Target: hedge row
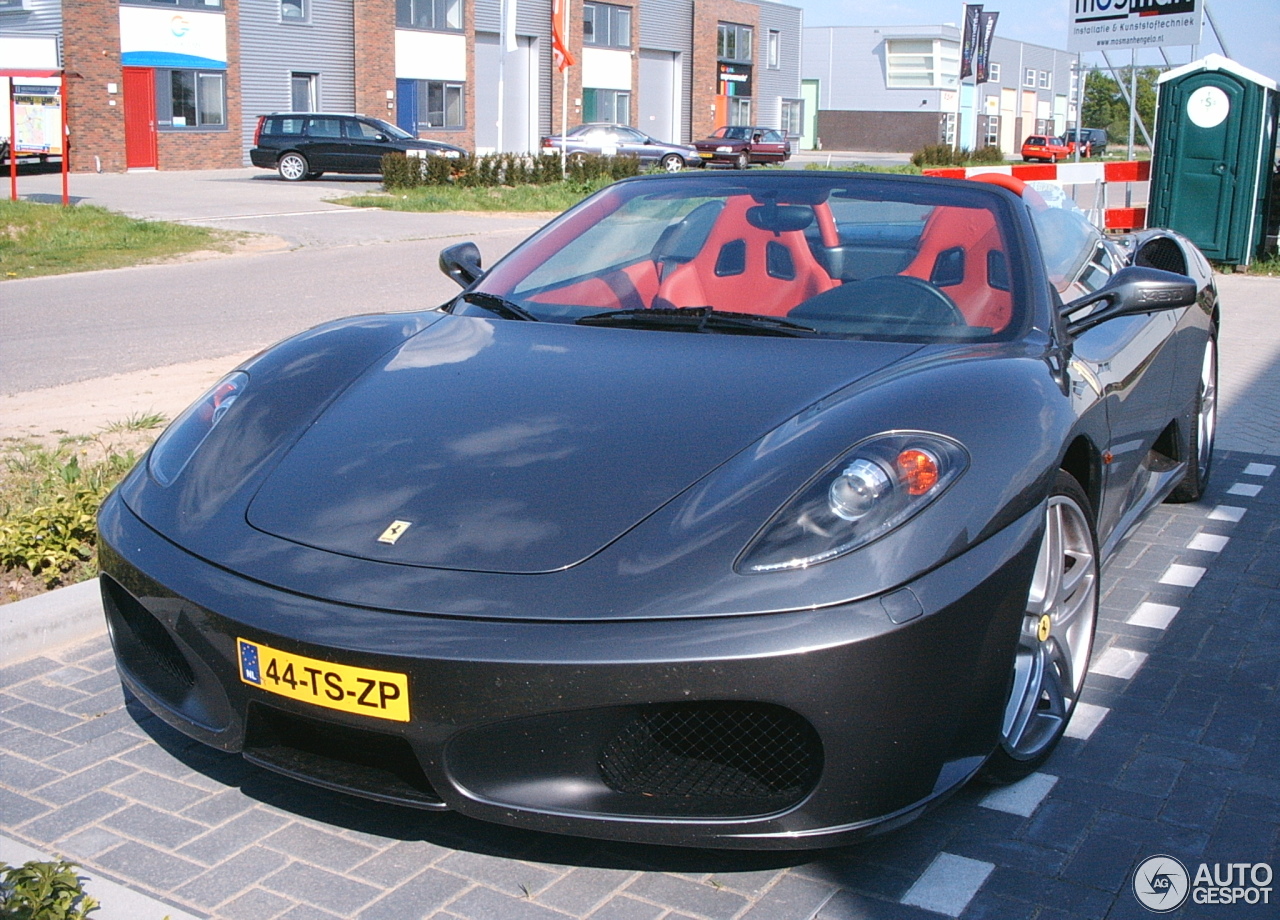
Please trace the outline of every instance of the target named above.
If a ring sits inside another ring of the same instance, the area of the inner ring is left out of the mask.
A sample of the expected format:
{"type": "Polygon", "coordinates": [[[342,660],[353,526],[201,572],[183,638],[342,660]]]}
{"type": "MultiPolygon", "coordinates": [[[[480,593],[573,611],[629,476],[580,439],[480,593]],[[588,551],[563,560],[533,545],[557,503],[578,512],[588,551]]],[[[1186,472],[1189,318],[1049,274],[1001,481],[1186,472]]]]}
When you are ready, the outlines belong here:
{"type": "Polygon", "coordinates": [[[962,166],[970,164],[1001,164],[1005,162],[1004,154],[998,146],[988,145],[973,151],[963,147],[957,150],[946,144],[927,145],[912,155],[911,161],[916,167],[933,166],[962,166]]]}
{"type": "Polygon", "coordinates": [[[567,175],[563,172],[559,154],[522,155],[506,154],[461,157],[453,159],[438,156],[410,157],[397,153],[384,156],[382,160],[383,185],[388,190],[441,185],[455,185],[463,187],[487,187],[558,183],[567,178],[570,182],[585,183],[604,178],[615,180],[640,174],[639,159],[633,156],[609,156],[572,154],[565,164],[567,175]]]}

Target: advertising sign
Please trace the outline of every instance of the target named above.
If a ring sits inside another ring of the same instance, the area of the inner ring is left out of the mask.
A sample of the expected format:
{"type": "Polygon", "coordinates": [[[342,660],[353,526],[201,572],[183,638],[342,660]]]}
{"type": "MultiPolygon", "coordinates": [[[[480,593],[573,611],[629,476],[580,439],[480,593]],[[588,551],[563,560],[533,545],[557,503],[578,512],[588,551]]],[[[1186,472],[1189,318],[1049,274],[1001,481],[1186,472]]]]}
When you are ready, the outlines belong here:
{"type": "Polygon", "coordinates": [[[125,66],[194,69],[227,69],[226,18],[224,14],[170,9],[158,9],[121,5],[119,11],[120,23],[121,63],[125,66]]]}
{"type": "Polygon", "coordinates": [[[731,63],[719,62],[718,67],[718,95],[741,97],[748,97],[752,95],[752,65],[743,63],[731,63]]]}
{"type": "Polygon", "coordinates": [[[1145,47],[1168,47],[1200,44],[1205,0],[1068,0],[1072,5],[1068,34],[1068,50],[1074,52],[1107,51],[1113,49],[1145,47]]]}
{"type": "Polygon", "coordinates": [[[58,156],[62,155],[62,131],[61,100],[56,88],[16,85],[13,97],[14,125],[14,149],[16,153],[32,153],[58,156]]]}

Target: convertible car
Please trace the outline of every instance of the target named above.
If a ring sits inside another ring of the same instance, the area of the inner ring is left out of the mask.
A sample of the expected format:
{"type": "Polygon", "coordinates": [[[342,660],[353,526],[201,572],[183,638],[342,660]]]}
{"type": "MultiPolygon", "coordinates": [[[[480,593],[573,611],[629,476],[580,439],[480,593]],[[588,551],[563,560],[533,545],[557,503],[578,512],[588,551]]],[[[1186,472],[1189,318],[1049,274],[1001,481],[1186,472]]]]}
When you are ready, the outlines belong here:
{"type": "Polygon", "coordinates": [[[460,242],[440,255],[441,267],[465,288],[439,309],[346,318],[297,335],[243,363],[175,421],[104,505],[99,518],[102,596],[122,682],[146,707],[193,739],[326,789],[547,832],[664,844],[797,849],[839,844],[901,824],[975,777],[1010,783],[1046,761],[1073,714],[1091,656],[1101,568],[1154,504],[1199,497],[1209,476],[1215,420],[1217,297],[1209,265],[1188,240],[1160,229],[1112,240],[1011,177],[974,181],[846,173],[714,173],[640,177],[615,183],[558,217],[485,271],[475,245],[460,242]]]}

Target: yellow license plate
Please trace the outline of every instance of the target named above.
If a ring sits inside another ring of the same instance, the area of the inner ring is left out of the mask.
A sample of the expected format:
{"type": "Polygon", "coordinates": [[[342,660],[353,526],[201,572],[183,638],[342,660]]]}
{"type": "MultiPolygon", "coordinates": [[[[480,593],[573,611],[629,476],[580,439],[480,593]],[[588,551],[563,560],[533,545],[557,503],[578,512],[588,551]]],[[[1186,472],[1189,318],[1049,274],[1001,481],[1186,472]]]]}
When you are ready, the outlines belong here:
{"type": "Polygon", "coordinates": [[[408,679],[406,674],[337,664],[280,651],[261,644],[238,638],[239,671],[242,682],[274,694],[340,711],[402,722],[409,722],[408,679]]]}
{"type": "Polygon", "coordinates": [[[709,159],[713,157],[714,153],[702,151],[704,152],[699,152],[699,156],[703,158],[709,159]]]}

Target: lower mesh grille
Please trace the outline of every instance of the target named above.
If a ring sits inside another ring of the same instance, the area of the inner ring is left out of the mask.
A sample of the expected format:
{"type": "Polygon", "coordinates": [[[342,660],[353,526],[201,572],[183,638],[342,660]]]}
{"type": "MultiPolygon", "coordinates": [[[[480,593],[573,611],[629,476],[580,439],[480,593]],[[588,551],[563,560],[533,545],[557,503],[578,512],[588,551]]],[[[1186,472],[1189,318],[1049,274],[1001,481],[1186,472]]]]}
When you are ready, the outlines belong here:
{"type": "Polygon", "coordinates": [[[683,797],[732,804],[781,807],[800,799],[812,788],[820,773],[822,760],[821,744],[814,729],[801,717],[785,708],[764,704],[736,703],[688,703],[653,709],[631,721],[603,748],[598,762],[605,782],[617,792],[663,797],[683,797]]]}
{"type": "Polygon", "coordinates": [[[167,630],[139,601],[112,579],[104,576],[102,580],[105,613],[112,630],[117,654],[125,666],[152,691],[175,706],[181,706],[196,683],[193,671],[167,630]]]}

